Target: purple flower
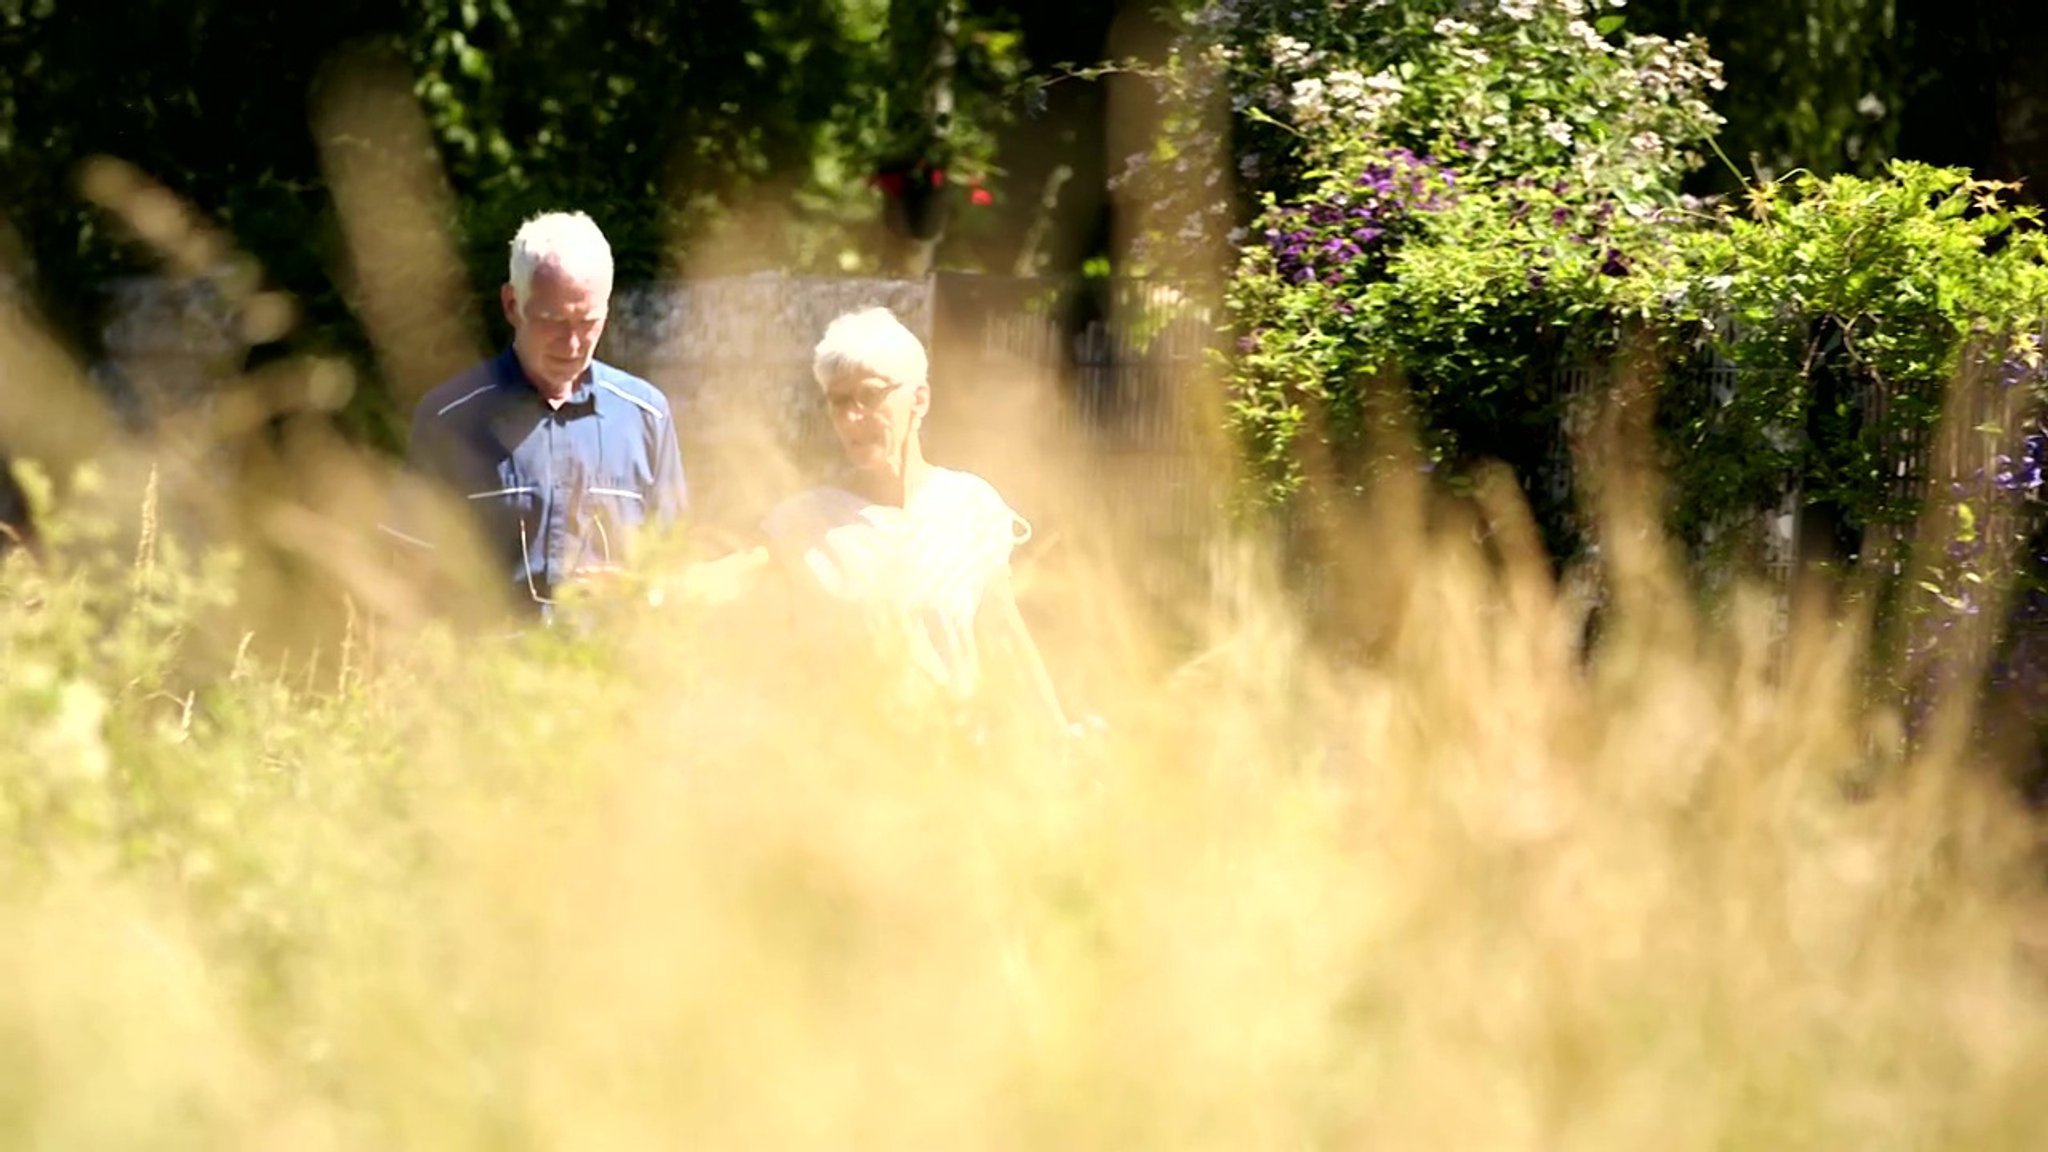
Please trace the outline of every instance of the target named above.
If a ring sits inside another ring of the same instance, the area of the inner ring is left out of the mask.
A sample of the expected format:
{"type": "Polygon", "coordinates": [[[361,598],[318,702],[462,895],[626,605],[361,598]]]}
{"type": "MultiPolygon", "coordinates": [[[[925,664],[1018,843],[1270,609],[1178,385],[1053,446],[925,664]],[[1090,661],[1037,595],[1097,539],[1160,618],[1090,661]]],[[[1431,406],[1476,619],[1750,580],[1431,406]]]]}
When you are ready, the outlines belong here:
{"type": "Polygon", "coordinates": [[[2003,388],[2008,389],[2024,386],[2040,385],[2043,379],[2042,368],[2028,365],[2024,359],[2016,356],[2008,356],[2001,361],[2000,383],[2003,388]]]}
{"type": "Polygon", "coordinates": [[[2010,492],[2032,493],[2040,490],[2044,484],[2044,472],[2048,472],[2048,432],[2036,428],[2023,438],[2018,456],[2002,454],[1994,459],[1998,469],[1992,481],[2000,489],[2010,492]]]}
{"type": "Polygon", "coordinates": [[[1600,270],[1601,275],[1615,277],[1624,277],[1629,274],[1630,268],[1622,254],[1618,249],[1610,248],[1606,251],[1604,260],[1600,270]]]}

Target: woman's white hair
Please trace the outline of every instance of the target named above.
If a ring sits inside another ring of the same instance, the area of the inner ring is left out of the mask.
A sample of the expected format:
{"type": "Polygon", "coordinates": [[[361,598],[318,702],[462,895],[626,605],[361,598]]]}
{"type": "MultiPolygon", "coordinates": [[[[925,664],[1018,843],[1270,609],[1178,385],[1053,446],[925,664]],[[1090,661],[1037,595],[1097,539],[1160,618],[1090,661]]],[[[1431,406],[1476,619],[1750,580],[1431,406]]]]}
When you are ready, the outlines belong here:
{"type": "Polygon", "coordinates": [[[601,295],[608,295],[613,280],[613,260],[609,243],[595,222],[583,212],[555,212],[534,216],[523,223],[511,242],[509,276],[519,308],[524,309],[536,268],[545,263],[554,262],[573,275],[602,287],[601,295]]]}
{"type": "Polygon", "coordinates": [[[850,376],[874,377],[913,387],[928,384],[928,354],[922,342],[891,310],[877,306],[844,314],[831,321],[814,350],[813,373],[820,388],[850,376]]]}

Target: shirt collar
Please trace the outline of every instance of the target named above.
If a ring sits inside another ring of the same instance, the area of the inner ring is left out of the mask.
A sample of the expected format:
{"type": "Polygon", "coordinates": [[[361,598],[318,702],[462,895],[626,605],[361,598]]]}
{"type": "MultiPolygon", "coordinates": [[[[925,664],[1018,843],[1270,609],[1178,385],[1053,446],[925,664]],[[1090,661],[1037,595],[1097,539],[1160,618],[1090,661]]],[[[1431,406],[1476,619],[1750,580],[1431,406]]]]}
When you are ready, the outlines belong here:
{"type": "MultiPolygon", "coordinates": [[[[546,406],[538,391],[526,376],[517,358],[516,352],[509,343],[497,358],[495,364],[497,381],[501,387],[530,396],[537,405],[546,406]]],[[[572,389],[560,410],[580,412],[585,411],[596,412],[599,388],[597,384],[599,365],[593,357],[572,389]]]]}

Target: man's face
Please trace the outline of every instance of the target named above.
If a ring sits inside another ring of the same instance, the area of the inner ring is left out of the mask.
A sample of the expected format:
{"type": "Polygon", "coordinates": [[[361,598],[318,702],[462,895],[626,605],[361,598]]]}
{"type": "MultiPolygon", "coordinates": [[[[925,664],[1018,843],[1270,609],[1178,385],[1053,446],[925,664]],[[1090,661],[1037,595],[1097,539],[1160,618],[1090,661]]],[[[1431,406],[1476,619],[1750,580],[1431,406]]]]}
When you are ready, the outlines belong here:
{"type": "Polygon", "coordinates": [[[543,393],[553,398],[567,395],[589,364],[604,328],[608,312],[609,284],[600,279],[570,271],[550,259],[536,266],[525,301],[519,301],[508,283],[501,293],[506,316],[514,331],[514,352],[527,375],[543,393]]]}
{"type": "Polygon", "coordinates": [[[848,464],[857,470],[890,469],[896,467],[903,457],[903,446],[916,433],[917,425],[928,403],[928,391],[923,387],[896,384],[878,377],[851,377],[832,382],[825,390],[825,401],[848,464]]]}

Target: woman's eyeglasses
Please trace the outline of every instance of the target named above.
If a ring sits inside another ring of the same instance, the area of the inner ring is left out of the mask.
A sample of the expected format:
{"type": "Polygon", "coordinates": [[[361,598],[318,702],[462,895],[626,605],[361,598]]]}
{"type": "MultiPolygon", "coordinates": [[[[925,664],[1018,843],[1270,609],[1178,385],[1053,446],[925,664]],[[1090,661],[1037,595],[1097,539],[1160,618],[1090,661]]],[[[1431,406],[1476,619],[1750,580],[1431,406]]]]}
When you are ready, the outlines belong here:
{"type": "Polygon", "coordinates": [[[872,412],[889,394],[900,387],[900,383],[870,381],[853,388],[829,390],[826,395],[826,404],[835,415],[844,416],[856,411],[864,413],[872,412]]]}

